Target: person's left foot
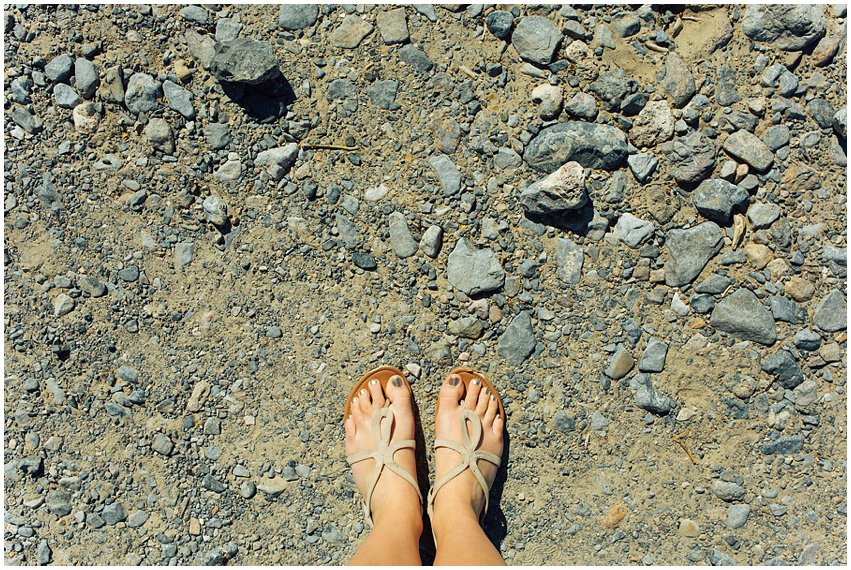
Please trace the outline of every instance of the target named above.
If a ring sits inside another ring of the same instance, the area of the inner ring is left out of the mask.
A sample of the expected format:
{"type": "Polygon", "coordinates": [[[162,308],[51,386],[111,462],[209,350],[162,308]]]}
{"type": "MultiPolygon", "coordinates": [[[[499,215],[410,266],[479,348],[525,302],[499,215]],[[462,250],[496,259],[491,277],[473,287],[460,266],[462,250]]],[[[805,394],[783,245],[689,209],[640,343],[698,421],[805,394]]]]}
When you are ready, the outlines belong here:
{"type": "MultiPolygon", "coordinates": [[[[415,426],[411,391],[406,380],[398,376],[391,377],[384,392],[379,380],[371,380],[365,388],[361,389],[351,403],[350,414],[345,420],[345,454],[350,455],[364,451],[376,450],[381,435],[372,431],[372,417],[385,406],[385,401],[389,400],[395,418],[391,432],[390,443],[414,438],[415,426]]],[[[421,522],[421,500],[411,484],[385,466],[382,470],[372,495],[370,507],[373,519],[377,525],[385,515],[410,517],[421,522]]],[[[360,492],[365,498],[375,466],[373,458],[352,464],[353,477],[360,492]]],[[[416,480],[416,468],[415,449],[404,448],[397,451],[393,457],[396,463],[416,480]]],[[[391,423],[392,415],[382,421],[391,423]]]]}

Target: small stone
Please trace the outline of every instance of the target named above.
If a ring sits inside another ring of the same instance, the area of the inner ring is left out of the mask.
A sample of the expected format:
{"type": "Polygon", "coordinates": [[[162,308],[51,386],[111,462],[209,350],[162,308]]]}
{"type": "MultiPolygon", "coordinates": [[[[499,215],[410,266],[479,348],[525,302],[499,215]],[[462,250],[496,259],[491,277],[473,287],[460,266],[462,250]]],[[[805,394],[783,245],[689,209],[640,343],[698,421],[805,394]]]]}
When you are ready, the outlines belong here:
{"type": "Polygon", "coordinates": [[[402,258],[406,258],[415,254],[417,250],[417,243],[412,236],[404,215],[399,212],[393,212],[388,216],[389,222],[389,234],[391,246],[398,257],[402,258]]]}
{"type": "Polygon", "coordinates": [[[163,81],[163,91],[168,107],[173,110],[179,113],[188,120],[193,120],[196,115],[194,107],[192,104],[192,93],[169,80],[163,81]]]}
{"type": "Polygon", "coordinates": [[[389,190],[385,185],[381,184],[377,186],[369,188],[364,192],[364,199],[365,201],[373,203],[378,201],[385,197],[388,194],[389,190]]]}
{"type": "Polygon", "coordinates": [[[397,94],[398,82],[394,80],[383,80],[373,83],[367,90],[367,94],[369,95],[371,103],[382,109],[389,110],[397,110],[402,107],[395,101],[397,94]]]}
{"type": "Polygon", "coordinates": [[[426,229],[420,241],[419,246],[425,254],[432,258],[436,258],[440,251],[442,243],[443,234],[443,230],[440,226],[434,225],[426,229]]]}
{"type": "Polygon", "coordinates": [[[682,108],[692,97],[696,91],[694,78],[690,70],[680,56],[674,51],[669,51],[664,66],[657,76],[657,81],[661,87],[668,95],[671,99],[675,107],[682,108]]]}
{"type": "Polygon", "coordinates": [[[238,492],[241,497],[248,499],[252,498],[256,493],[256,487],[254,483],[250,481],[244,481],[240,486],[238,492]]]}
{"type": "Polygon", "coordinates": [[[576,420],[568,415],[566,411],[558,411],[554,418],[554,427],[561,432],[567,434],[576,430],[576,420]]]}
{"type": "Polygon", "coordinates": [[[220,197],[211,194],[203,201],[203,210],[208,220],[215,225],[222,227],[227,226],[228,220],[227,205],[220,197]]]}
{"type": "Polygon", "coordinates": [[[722,179],[709,179],[702,182],[692,194],[693,203],[698,212],[708,219],[722,225],[726,225],[730,223],[733,213],[747,208],[749,197],[748,192],[740,186],[732,184],[722,179]]]}
{"type": "Polygon", "coordinates": [[[160,107],[158,101],[163,95],[161,84],[148,74],[142,73],[136,73],[130,77],[127,86],[124,101],[128,110],[135,114],[148,113],[160,107]]]}
{"type": "Polygon", "coordinates": [[[209,65],[210,72],[219,82],[236,83],[251,85],[258,85],[279,77],[281,73],[278,62],[271,43],[247,38],[239,38],[231,41],[215,42],[215,53],[209,65]]]}
{"type": "Polygon", "coordinates": [[[137,281],[140,275],[140,272],[137,266],[129,266],[122,269],[117,272],[117,276],[123,281],[128,282],[133,282],[137,281]]]}
{"type": "Polygon", "coordinates": [[[127,523],[126,523],[129,528],[139,528],[143,526],[149,517],[148,513],[142,510],[137,510],[130,514],[127,518],[127,523]]]}
{"type": "Polygon", "coordinates": [[[38,544],[36,556],[37,560],[37,564],[40,566],[45,566],[49,564],[52,560],[53,552],[48,543],[47,539],[41,539],[38,544]]]}
{"type": "Polygon", "coordinates": [[[710,486],[710,490],[713,495],[726,502],[740,501],[744,498],[745,490],[739,485],[734,482],[729,481],[715,480],[710,486]]]}
{"type": "Polygon", "coordinates": [[[109,525],[115,525],[126,520],[127,518],[127,514],[121,503],[113,502],[106,506],[101,513],[103,520],[109,525]]]}
{"type": "Polygon", "coordinates": [[[73,88],[63,83],[58,83],[54,85],[53,92],[56,105],[61,108],[72,109],[82,101],[73,88]]]}
{"type": "Polygon", "coordinates": [[[640,384],[635,394],[635,402],[638,407],[654,414],[661,415],[667,415],[674,406],[674,402],[663,394],[656,388],[652,385],[649,375],[643,375],[647,378],[640,384]]]}
{"type": "Polygon", "coordinates": [[[731,528],[737,529],[745,526],[749,517],[750,511],[750,506],[746,504],[735,504],[729,506],[727,510],[727,525],[731,528]]]}
{"type": "Polygon", "coordinates": [[[697,537],[700,533],[700,529],[698,525],[690,519],[684,518],[679,520],[679,526],[677,531],[679,535],[684,537],[693,538],[697,537]]]}
{"type": "Polygon", "coordinates": [[[523,311],[514,318],[506,328],[505,332],[499,337],[497,348],[497,353],[509,363],[514,366],[520,366],[534,351],[536,343],[530,315],[528,311],[523,311]]]}
{"type": "Polygon", "coordinates": [[[433,156],[429,159],[429,163],[437,176],[443,189],[445,196],[451,196],[456,194],[460,191],[461,183],[461,175],[454,163],[445,155],[438,153],[433,156]]]}
{"type": "Polygon", "coordinates": [[[585,186],[585,178],[582,166],[575,162],[568,162],[544,178],[528,186],[520,195],[520,203],[525,213],[540,216],[561,215],[580,208],[586,204],[588,199],[585,186]]]}
{"type": "Polygon", "coordinates": [[[815,292],[815,287],[810,281],[798,276],[793,276],[785,284],[784,289],[787,295],[794,300],[798,302],[805,302],[811,299],[815,292]]]}
{"type": "Polygon", "coordinates": [[[214,173],[214,179],[227,182],[239,180],[242,176],[243,169],[242,164],[239,160],[228,160],[218,168],[214,173]]]}
{"type": "Polygon", "coordinates": [[[451,321],[449,324],[449,332],[454,335],[470,339],[477,339],[481,337],[484,331],[484,323],[479,319],[473,316],[464,316],[457,320],[451,321]]]}
{"type": "Polygon", "coordinates": [[[162,455],[166,456],[170,455],[174,447],[172,442],[166,435],[159,433],[154,436],[151,447],[154,451],[162,455]]]}
{"type": "Polygon", "coordinates": [[[226,147],[231,141],[228,125],[221,123],[211,123],[204,127],[203,132],[207,143],[212,150],[220,150],[226,147]]]}
{"type": "Polygon", "coordinates": [[[816,382],[810,379],[803,382],[793,389],[792,397],[791,400],[800,408],[805,408],[815,403],[818,399],[818,392],[816,382]]]}
{"type": "Polygon", "coordinates": [[[545,120],[552,120],[558,117],[562,109],[563,97],[561,88],[547,84],[542,84],[533,89],[531,94],[532,102],[539,105],[539,116],[545,120]]]}
{"type": "Polygon", "coordinates": [[[745,288],[740,288],[722,299],[713,311],[710,320],[711,325],[715,328],[743,340],[749,340],[769,346],[773,344],[777,338],[775,322],[770,312],[756,297],[753,292],[745,288]]]}
{"type": "Polygon", "coordinates": [[[581,247],[569,239],[559,237],[557,240],[557,254],[558,276],[561,281],[570,285],[575,285],[580,282],[584,260],[584,254],[581,247]]]}
{"type": "Polygon", "coordinates": [[[379,12],[377,19],[377,25],[381,36],[385,44],[398,44],[407,42],[410,38],[404,8],[396,8],[398,9],[387,10],[379,12]]]}
{"type": "Polygon", "coordinates": [[[64,491],[54,489],[47,492],[45,499],[45,505],[50,512],[60,517],[70,514],[72,508],[70,503],[71,495],[64,491]]]}
{"type": "Polygon", "coordinates": [[[745,162],[760,172],[767,170],[774,161],[774,155],[762,140],[746,130],[738,130],[727,137],[723,145],[723,149],[731,156],[745,162]]]}
{"type": "Polygon", "coordinates": [[[658,158],[651,153],[637,153],[628,156],[627,161],[629,167],[635,178],[638,182],[643,184],[649,180],[655,171],[658,164],[658,158]]]}
{"type": "MultiPolygon", "coordinates": [[[[216,41],[221,42],[234,40],[238,38],[241,31],[244,27],[242,23],[230,18],[222,18],[216,21],[215,37],[216,41]]],[[[189,77],[191,74],[188,69],[184,68],[189,73],[182,73],[178,72],[177,74],[181,81],[188,81],[189,77]]]]}
{"type": "Polygon", "coordinates": [[[511,36],[511,44],[522,59],[543,66],[549,65],[553,60],[562,40],[562,33],[544,16],[526,16],[520,19],[511,36]]]}
{"type": "Polygon", "coordinates": [[[514,17],[511,12],[496,10],[488,14],[485,23],[488,31],[498,39],[505,40],[510,36],[514,21],[514,17]]]}
{"type": "Polygon", "coordinates": [[[411,44],[407,44],[398,50],[398,57],[400,61],[409,65],[417,71],[421,73],[428,73],[435,65],[422,50],[411,44]]]}
{"type": "Polygon", "coordinates": [[[75,80],[75,84],[82,97],[86,99],[91,99],[95,94],[99,84],[99,79],[97,71],[93,63],[85,58],[76,58],[74,72],[75,80]]]}
{"type": "Polygon", "coordinates": [[[496,256],[491,248],[470,248],[465,239],[461,237],[456,244],[447,261],[447,276],[451,285],[469,296],[483,295],[498,290],[503,286],[505,279],[505,273],[496,256]]]}
{"type": "Polygon", "coordinates": [[[181,8],[180,13],[181,17],[191,22],[199,24],[206,24],[209,18],[209,14],[203,7],[195,5],[189,5],[181,8]]]}
{"type": "Polygon", "coordinates": [[[789,389],[793,389],[802,383],[804,380],[803,374],[795,359],[788,350],[781,349],[770,356],[762,363],[761,370],[771,375],[776,377],[776,381],[785,388],[789,389]]]}
{"type": "Polygon", "coordinates": [[[63,54],[54,58],[44,66],[44,74],[50,81],[55,83],[59,82],[63,82],[69,79],[72,73],[73,61],[70,55],[63,54]]]}
{"type": "Polygon", "coordinates": [[[74,310],[76,304],[73,298],[64,293],[60,293],[54,300],[54,316],[59,317],[63,316],[74,310]]]}
{"type": "Polygon", "coordinates": [[[581,92],[574,95],[565,106],[565,110],[573,117],[589,121],[593,121],[596,117],[598,113],[598,109],[596,99],[591,95],[581,92]]]}
{"type": "Polygon", "coordinates": [[[638,247],[653,235],[655,229],[652,222],[640,219],[630,213],[624,213],[619,217],[614,229],[614,233],[617,238],[629,247],[634,249],[638,247]]]}
{"type": "Polygon", "coordinates": [[[172,130],[168,122],[161,118],[152,118],[145,127],[143,133],[145,137],[151,144],[153,148],[166,154],[170,154],[174,153],[175,149],[172,130]]]}
{"type": "Polygon", "coordinates": [[[212,491],[216,493],[223,493],[226,489],[226,485],[222,482],[214,477],[210,474],[207,474],[202,480],[202,487],[208,490],[212,491]]]}
{"type": "Polygon", "coordinates": [[[175,246],[174,251],[175,249],[174,257],[175,265],[178,270],[181,270],[192,262],[194,255],[194,242],[178,242],[175,246]]]}
{"type": "Polygon", "coordinates": [[[736,566],[736,560],[728,554],[723,552],[716,548],[712,548],[710,552],[709,559],[711,565],[716,566],[736,566]]]}
{"type": "Polygon", "coordinates": [[[754,229],[764,229],[770,227],[780,217],[781,209],[779,205],[772,203],[755,203],[748,208],[747,216],[754,229]]]}
{"type": "Polygon", "coordinates": [[[286,30],[300,30],[311,26],[316,23],[320,7],[316,4],[282,4],[280,8],[279,25],[286,30]]]}
{"type": "Polygon", "coordinates": [[[640,372],[661,372],[664,368],[668,348],[668,344],[660,341],[651,336],[638,364],[640,372]]]}
{"type": "Polygon", "coordinates": [[[331,44],[336,47],[346,49],[356,49],[360,44],[374,29],[372,25],[356,15],[351,14],[344,17],[342,22],[328,37],[331,44]]]}
{"type": "Polygon", "coordinates": [[[799,435],[789,436],[781,437],[775,440],[764,443],[761,448],[762,453],[768,455],[788,454],[797,453],[803,448],[803,437],[799,435]]]}
{"type": "Polygon", "coordinates": [[[287,143],[282,147],[276,147],[268,149],[259,153],[254,161],[255,167],[265,170],[270,177],[275,181],[279,181],[288,174],[298,157],[299,151],[298,143],[287,143]]]}
{"type": "Polygon", "coordinates": [[[378,267],[373,256],[369,254],[365,253],[358,253],[352,253],[352,260],[355,265],[360,268],[369,271],[375,270],[378,267]]]}
{"type": "Polygon", "coordinates": [[[636,117],[629,132],[630,141],[637,147],[652,147],[670,140],[674,131],[674,119],[670,107],[666,101],[654,101],[647,104],[636,117]]]}
{"type": "Polygon", "coordinates": [[[813,315],[813,323],[822,330],[829,332],[835,332],[847,329],[847,306],[845,296],[838,290],[832,290],[819,302],[813,315]]]}
{"type": "Polygon", "coordinates": [[[723,242],[723,234],[719,226],[712,222],[705,222],[688,229],[671,229],[666,236],[666,245],[671,257],[665,265],[665,281],[668,286],[679,287],[691,283],[701,272],[711,258],[721,249],[723,242]]]}
{"type": "Polygon", "coordinates": [[[623,345],[619,345],[615,352],[609,360],[608,364],[604,372],[605,375],[614,380],[618,380],[622,378],[631,371],[634,366],[635,361],[632,355],[623,345]]]}

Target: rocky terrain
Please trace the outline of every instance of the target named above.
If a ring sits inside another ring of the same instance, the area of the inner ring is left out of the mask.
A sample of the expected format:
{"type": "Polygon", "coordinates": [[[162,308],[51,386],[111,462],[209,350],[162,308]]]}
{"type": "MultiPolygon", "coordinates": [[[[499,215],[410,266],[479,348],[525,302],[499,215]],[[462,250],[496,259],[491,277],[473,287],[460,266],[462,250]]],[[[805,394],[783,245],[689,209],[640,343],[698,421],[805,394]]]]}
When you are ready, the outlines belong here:
{"type": "Polygon", "coordinates": [[[846,10],[844,6],[403,6],[7,6],[4,15],[5,277],[4,561],[8,564],[338,564],[346,561],[368,533],[343,453],[341,411],[353,380],[381,362],[405,368],[413,385],[429,455],[436,388],[453,364],[486,370],[505,399],[510,445],[485,528],[510,564],[847,564],[846,10]]]}

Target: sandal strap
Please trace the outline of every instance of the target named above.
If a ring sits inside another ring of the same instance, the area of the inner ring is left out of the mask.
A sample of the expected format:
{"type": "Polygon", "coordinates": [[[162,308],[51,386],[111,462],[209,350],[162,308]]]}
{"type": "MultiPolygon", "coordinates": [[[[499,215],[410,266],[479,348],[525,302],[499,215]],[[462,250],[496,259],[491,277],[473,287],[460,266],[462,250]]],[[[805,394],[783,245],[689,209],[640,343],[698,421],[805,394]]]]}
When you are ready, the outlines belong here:
{"type": "Polygon", "coordinates": [[[482,459],[499,467],[502,458],[494,454],[477,448],[481,442],[483,431],[481,421],[477,415],[462,406],[460,419],[462,442],[440,438],[435,440],[435,448],[445,447],[456,451],[461,457],[461,461],[447,473],[431,488],[428,495],[427,508],[430,518],[433,518],[433,504],[436,495],[443,486],[469,468],[484,492],[485,500],[484,508],[480,516],[480,520],[484,517],[488,509],[490,489],[478,465],[478,460],[482,459]]]}
{"type": "Polygon", "coordinates": [[[372,432],[376,442],[376,449],[363,451],[347,456],[347,462],[351,465],[369,459],[373,459],[375,464],[366,495],[362,500],[365,517],[371,527],[374,525],[370,507],[372,495],[384,466],[405,480],[412,485],[421,501],[422,497],[418,484],[412,475],[395,462],[394,456],[397,451],[408,448],[415,449],[415,440],[411,438],[390,443],[392,428],[395,422],[395,413],[391,405],[376,411],[371,422],[372,432]],[[384,419],[390,418],[388,422],[382,423],[384,419]]]}

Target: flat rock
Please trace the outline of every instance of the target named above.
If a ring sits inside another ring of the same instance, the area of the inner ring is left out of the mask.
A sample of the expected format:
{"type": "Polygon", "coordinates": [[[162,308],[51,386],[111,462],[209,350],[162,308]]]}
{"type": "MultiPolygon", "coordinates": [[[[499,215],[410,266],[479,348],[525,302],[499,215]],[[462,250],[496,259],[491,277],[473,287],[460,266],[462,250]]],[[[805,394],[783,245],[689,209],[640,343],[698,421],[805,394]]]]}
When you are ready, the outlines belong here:
{"type": "Polygon", "coordinates": [[[716,147],[714,141],[696,131],[684,137],[677,138],[670,142],[663,145],[663,151],[671,167],[671,173],[678,183],[691,186],[697,184],[709,175],[715,166],[716,156],[716,147]]]}
{"type": "Polygon", "coordinates": [[[658,164],[658,158],[651,153],[637,153],[629,155],[627,162],[629,167],[635,178],[638,182],[643,184],[649,180],[655,171],[658,164]]]}
{"type": "Polygon", "coordinates": [[[723,148],[729,155],[746,163],[761,172],[766,170],[770,167],[774,160],[774,155],[765,143],[755,135],[745,130],[738,130],[727,137],[723,144],[723,148]]]}
{"type": "Polygon", "coordinates": [[[405,13],[405,9],[400,7],[392,10],[384,10],[380,12],[377,17],[377,24],[381,37],[385,44],[400,44],[409,41],[410,37],[405,13]]]}
{"type": "Polygon", "coordinates": [[[638,407],[657,415],[667,415],[672,409],[675,403],[652,385],[649,375],[645,375],[645,381],[641,382],[635,393],[635,402],[638,407]]]}
{"type": "Polygon", "coordinates": [[[750,512],[750,506],[747,504],[733,504],[728,507],[727,512],[727,520],[726,520],[728,527],[735,529],[741,528],[745,526],[748,520],[750,512]]]}
{"type": "Polygon", "coordinates": [[[741,211],[748,207],[749,193],[740,186],[732,184],[725,180],[716,178],[703,181],[692,194],[693,203],[698,212],[706,218],[721,225],[729,224],[734,211],[741,211]]]}
{"type": "Polygon", "coordinates": [[[542,129],[526,148],[523,157],[529,166],[543,172],[551,173],[566,163],[572,161],[576,162],[585,168],[615,170],[621,166],[628,153],[625,134],[620,129],[607,125],[574,121],[558,124],[542,129]]]}
{"type": "Polygon", "coordinates": [[[634,366],[635,362],[634,358],[627,348],[620,344],[615,352],[610,358],[607,366],[604,371],[605,375],[614,380],[622,378],[631,371],[634,366]]]}
{"type": "Polygon", "coordinates": [[[817,4],[779,5],[764,5],[752,4],[745,7],[742,29],[749,38],[759,42],[769,42],[781,50],[790,51],[798,51],[803,50],[815,43],[824,36],[826,29],[826,21],[823,5],[817,4]]]}
{"type": "Polygon", "coordinates": [[[770,312],[757,298],[752,291],[746,288],[740,288],[722,299],[716,306],[711,315],[710,322],[713,327],[742,340],[749,340],[769,346],[775,343],[777,338],[775,321],[770,312]]]}
{"type": "Polygon", "coordinates": [[[764,203],[760,202],[752,205],[748,208],[747,216],[751,224],[754,229],[764,229],[769,227],[780,217],[781,211],[781,207],[774,203],[764,203]]]}
{"type": "Polygon", "coordinates": [[[136,114],[143,113],[148,113],[159,107],[158,101],[163,95],[161,83],[157,81],[150,75],[143,73],[135,73],[129,79],[125,93],[125,105],[129,111],[136,114]]]}
{"type": "Polygon", "coordinates": [[[456,166],[448,156],[439,153],[429,158],[429,163],[437,176],[443,189],[445,196],[451,196],[460,192],[461,182],[461,176],[456,166]]]}
{"type": "Polygon", "coordinates": [[[723,233],[718,225],[713,222],[705,222],[688,229],[671,229],[666,236],[666,243],[670,256],[665,266],[665,281],[668,286],[675,287],[681,287],[693,281],[700,273],[712,257],[719,252],[723,244],[723,233]]]}
{"type": "Polygon", "coordinates": [[[295,163],[298,157],[299,151],[298,143],[292,142],[280,147],[276,147],[268,149],[259,153],[254,161],[255,167],[265,170],[273,180],[278,181],[282,179],[290,170],[295,163]]]}
{"type": "Polygon", "coordinates": [[[284,29],[293,31],[303,29],[313,25],[317,20],[320,7],[316,4],[282,4],[280,8],[279,21],[279,25],[284,29]]]}
{"type": "Polygon", "coordinates": [[[666,101],[653,101],[648,103],[634,119],[632,127],[629,131],[629,140],[637,147],[652,147],[670,140],[674,131],[674,118],[669,105],[666,101]]]}
{"type": "Polygon", "coordinates": [[[509,363],[514,366],[520,366],[534,351],[536,344],[529,311],[523,311],[514,318],[507,327],[505,331],[499,338],[497,346],[497,353],[509,363]]]}
{"type": "Polygon", "coordinates": [[[360,44],[374,29],[373,25],[359,17],[355,15],[351,14],[344,17],[342,23],[328,36],[330,44],[343,49],[356,49],[360,44]]]}
{"type": "Polygon", "coordinates": [[[210,63],[210,72],[217,80],[232,83],[240,83],[250,85],[260,84],[280,76],[280,69],[271,43],[247,38],[240,38],[235,40],[215,43],[215,54],[210,63]]]}
{"type": "Polygon", "coordinates": [[[847,329],[847,305],[845,296],[839,290],[832,290],[819,302],[813,315],[813,323],[822,330],[829,332],[835,332],[847,329]]]}
{"type": "Polygon", "coordinates": [[[498,290],[503,286],[505,279],[505,273],[496,256],[491,248],[470,248],[465,239],[461,237],[449,255],[447,265],[447,276],[451,285],[469,296],[486,294],[498,290]]]}
{"type": "Polygon", "coordinates": [[[694,95],[696,91],[695,81],[691,71],[679,55],[674,51],[669,51],[665,61],[665,66],[658,72],[657,81],[662,89],[670,98],[675,107],[682,108],[694,95]]]}
{"type": "Polygon", "coordinates": [[[432,258],[436,258],[440,251],[442,243],[443,234],[443,230],[440,226],[434,225],[426,229],[421,238],[419,245],[420,249],[427,255],[432,258]]]}
{"type": "Polygon", "coordinates": [[[520,203],[526,214],[541,215],[560,215],[580,208],[586,204],[588,200],[585,184],[585,178],[582,166],[576,162],[571,162],[566,163],[544,178],[529,185],[520,195],[520,203]]]}
{"type": "Polygon", "coordinates": [[[720,499],[726,502],[740,501],[744,498],[745,490],[737,483],[730,481],[715,480],[710,486],[711,493],[720,499]]]}
{"type": "Polygon", "coordinates": [[[415,254],[418,246],[411,233],[404,215],[399,212],[393,212],[388,216],[389,222],[389,234],[391,246],[398,257],[402,258],[406,258],[415,254]]]}
{"type": "Polygon", "coordinates": [[[580,246],[568,239],[559,237],[557,240],[557,254],[558,276],[561,281],[570,285],[575,285],[580,281],[584,259],[584,254],[580,246]]]}
{"type": "Polygon", "coordinates": [[[648,340],[647,345],[639,361],[638,367],[641,372],[661,372],[664,368],[666,357],[668,350],[668,344],[664,343],[653,337],[648,340]]]}
{"type": "Polygon", "coordinates": [[[614,234],[618,239],[631,248],[637,248],[649,238],[652,236],[655,228],[653,223],[646,220],[642,220],[630,213],[624,213],[619,217],[614,229],[614,234]]]}
{"type": "Polygon", "coordinates": [[[552,23],[548,18],[541,16],[525,16],[519,20],[511,36],[511,44],[522,59],[542,66],[549,65],[553,60],[562,40],[562,34],[552,23]]]}

